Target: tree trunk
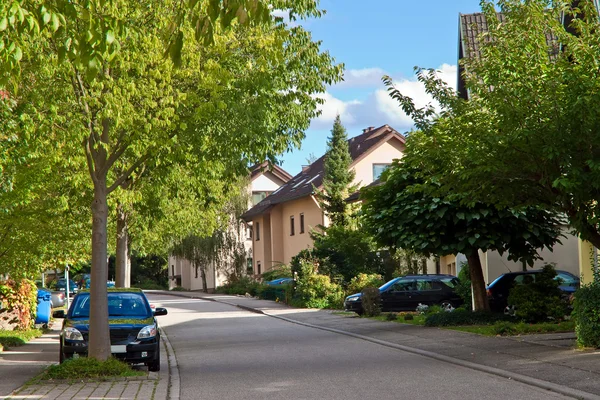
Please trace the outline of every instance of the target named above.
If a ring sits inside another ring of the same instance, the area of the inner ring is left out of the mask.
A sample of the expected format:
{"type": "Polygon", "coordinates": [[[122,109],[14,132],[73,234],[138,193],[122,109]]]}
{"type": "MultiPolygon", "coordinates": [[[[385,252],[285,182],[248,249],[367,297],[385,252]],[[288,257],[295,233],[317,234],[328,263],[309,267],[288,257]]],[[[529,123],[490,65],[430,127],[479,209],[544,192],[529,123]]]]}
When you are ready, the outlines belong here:
{"type": "Polygon", "coordinates": [[[128,236],[127,214],[122,205],[118,203],[117,210],[117,229],[116,234],[117,238],[116,243],[116,287],[122,287],[126,288],[130,287],[129,255],[128,236]]]}
{"type": "Polygon", "coordinates": [[[490,309],[486,291],[486,287],[485,283],[479,254],[477,250],[473,250],[467,257],[469,268],[474,299],[475,311],[489,311],[490,309]]]}
{"type": "Polygon", "coordinates": [[[204,267],[201,269],[202,287],[203,292],[207,293],[208,292],[206,274],[206,267],[204,267]]]}
{"type": "Polygon", "coordinates": [[[107,284],[108,271],[107,254],[107,224],[108,212],[107,199],[106,176],[97,180],[94,185],[94,199],[91,206],[93,219],[92,232],[92,261],[90,291],[90,308],[89,333],[88,356],[100,360],[107,360],[111,354],[108,318],[107,284]]]}

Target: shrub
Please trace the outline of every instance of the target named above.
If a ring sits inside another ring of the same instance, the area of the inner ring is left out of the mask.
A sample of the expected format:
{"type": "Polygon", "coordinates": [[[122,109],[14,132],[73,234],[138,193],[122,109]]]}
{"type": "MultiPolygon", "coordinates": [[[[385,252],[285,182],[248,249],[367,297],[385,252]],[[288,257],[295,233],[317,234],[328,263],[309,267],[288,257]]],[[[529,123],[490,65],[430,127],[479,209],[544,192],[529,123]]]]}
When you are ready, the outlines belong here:
{"type": "Polygon", "coordinates": [[[147,279],[145,279],[136,283],[135,282],[135,287],[142,289],[151,290],[165,290],[168,288],[157,282],[147,279]]]}
{"type": "Polygon", "coordinates": [[[75,379],[98,378],[109,376],[122,376],[120,377],[143,375],[143,371],[135,371],[127,364],[112,357],[105,361],[100,361],[94,358],[80,357],[81,358],[70,359],[61,364],[50,366],[41,377],[41,379],[75,379]]]}
{"type": "Polygon", "coordinates": [[[554,319],[562,318],[566,313],[566,304],[562,297],[562,293],[559,287],[559,282],[555,280],[556,272],[552,265],[546,265],[540,273],[535,275],[535,281],[529,284],[517,285],[510,290],[508,300],[508,304],[514,307],[516,316],[528,322],[535,322],[544,321],[549,318],[554,319]]]}
{"type": "Polygon", "coordinates": [[[359,293],[366,287],[378,287],[384,284],[383,279],[381,275],[377,274],[369,274],[361,273],[351,279],[349,284],[347,290],[348,295],[359,293]]]}
{"type": "Polygon", "coordinates": [[[5,281],[0,281],[0,303],[3,307],[0,311],[0,325],[5,329],[14,329],[25,330],[33,327],[35,320],[37,308],[37,289],[35,283],[32,281],[24,279],[19,281],[9,279],[5,281]]]}
{"type": "Polygon", "coordinates": [[[514,323],[509,322],[505,321],[497,321],[492,327],[493,330],[495,334],[500,335],[513,335],[518,332],[517,331],[517,330],[514,323]]]}
{"type": "Polygon", "coordinates": [[[452,312],[443,312],[427,315],[425,322],[425,326],[451,326],[474,325],[490,325],[500,321],[514,321],[514,318],[503,314],[477,311],[477,312],[461,309],[457,309],[452,312]]]}
{"type": "Polygon", "coordinates": [[[440,307],[442,306],[437,305],[433,305],[431,306],[430,306],[426,309],[425,314],[429,315],[430,314],[435,314],[443,312],[445,312],[445,310],[440,307]]]}
{"type": "Polygon", "coordinates": [[[366,316],[375,316],[380,315],[381,311],[380,298],[380,292],[378,288],[374,287],[367,287],[362,290],[361,295],[361,299],[362,307],[363,311],[366,316]]]}
{"type": "Polygon", "coordinates": [[[472,297],[471,284],[470,273],[468,265],[463,264],[460,271],[458,275],[459,283],[453,290],[463,299],[463,304],[468,305],[472,305],[472,297]]]}
{"type": "Polygon", "coordinates": [[[293,304],[297,306],[315,308],[340,308],[343,303],[343,292],[340,286],[331,282],[330,277],[326,275],[322,275],[317,273],[318,264],[314,264],[309,260],[300,260],[301,272],[296,284],[296,290],[294,296],[293,304]]]}
{"type": "Polygon", "coordinates": [[[574,310],[574,314],[576,322],[576,332],[578,345],[585,347],[589,347],[600,348],[600,281],[595,277],[593,284],[583,286],[575,292],[574,310]]]}
{"type": "Polygon", "coordinates": [[[257,281],[250,277],[244,276],[226,283],[225,285],[218,287],[216,291],[219,293],[240,295],[244,295],[247,293],[253,296],[257,296],[266,286],[257,281]]]}
{"type": "Polygon", "coordinates": [[[386,316],[386,320],[389,321],[396,321],[398,317],[398,314],[394,313],[388,313],[386,316]]]}
{"type": "Polygon", "coordinates": [[[283,264],[281,264],[266,272],[262,273],[261,277],[263,281],[269,281],[273,280],[277,278],[292,278],[292,271],[290,266],[283,264]]]}
{"type": "Polygon", "coordinates": [[[404,314],[404,319],[405,321],[414,320],[414,315],[410,314],[406,314],[405,316],[404,314]]]}

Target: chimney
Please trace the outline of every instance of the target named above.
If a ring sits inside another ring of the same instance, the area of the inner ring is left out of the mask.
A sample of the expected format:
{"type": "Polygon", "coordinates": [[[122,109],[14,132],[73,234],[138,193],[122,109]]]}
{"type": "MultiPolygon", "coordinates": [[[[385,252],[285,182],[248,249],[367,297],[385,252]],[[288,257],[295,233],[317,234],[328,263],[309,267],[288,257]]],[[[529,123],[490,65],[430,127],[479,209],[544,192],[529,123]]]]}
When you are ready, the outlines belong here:
{"type": "Polygon", "coordinates": [[[363,129],[363,133],[366,133],[374,129],[376,127],[372,126],[370,126],[368,127],[363,129]]]}
{"type": "Polygon", "coordinates": [[[304,172],[309,169],[310,165],[302,165],[302,172],[304,172]]]}

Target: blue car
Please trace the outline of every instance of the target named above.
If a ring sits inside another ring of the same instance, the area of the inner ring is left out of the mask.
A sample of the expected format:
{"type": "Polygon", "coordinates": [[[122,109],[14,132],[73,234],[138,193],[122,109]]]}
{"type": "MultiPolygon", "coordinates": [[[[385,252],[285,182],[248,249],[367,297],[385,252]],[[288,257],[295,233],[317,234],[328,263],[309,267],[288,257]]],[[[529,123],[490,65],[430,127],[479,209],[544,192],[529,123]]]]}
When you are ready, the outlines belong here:
{"type": "Polygon", "coordinates": [[[278,286],[285,285],[293,283],[293,278],[278,278],[273,280],[265,282],[266,285],[271,286],[278,286]]]}
{"type": "MultiPolygon", "coordinates": [[[[55,285],[55,290],[60,291],[66,292],[67,286],[66,280],[65,278],[62,278],[58,279],[55,285]]],[[[69,279],[69,293],[73,295],[77,293],[79,290],[79,288],[75,281],[71,279],[69,279]]]]}

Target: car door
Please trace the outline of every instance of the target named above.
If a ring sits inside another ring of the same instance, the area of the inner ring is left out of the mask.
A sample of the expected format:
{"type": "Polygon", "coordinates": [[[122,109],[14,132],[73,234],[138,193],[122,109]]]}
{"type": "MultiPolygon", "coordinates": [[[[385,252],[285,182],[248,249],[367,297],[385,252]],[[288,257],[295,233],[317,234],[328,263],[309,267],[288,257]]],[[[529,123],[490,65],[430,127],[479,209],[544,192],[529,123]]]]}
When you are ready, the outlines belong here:
{"type": "Polygon", "coordinates": [[[412,278],[404,278],[399,280],[387,290],[381,293],[382,311],[396,311],[415,310],[416,305],[413,307],[414,302],[412,300],[412,296],[416,289],[416,280],[412,278]]]}
{"type": "Polygon", "coordinates": [[[419,303],[427,305],[439,304],[443,300],[442,297],[443,293],[440,286],[434,284],[434,280],[429,277],[425,277],[421,278],[418,278],[416,282],[416,288],[411,297],[411,299],[414,303],[415,310],[419,303]]]}

